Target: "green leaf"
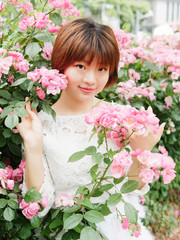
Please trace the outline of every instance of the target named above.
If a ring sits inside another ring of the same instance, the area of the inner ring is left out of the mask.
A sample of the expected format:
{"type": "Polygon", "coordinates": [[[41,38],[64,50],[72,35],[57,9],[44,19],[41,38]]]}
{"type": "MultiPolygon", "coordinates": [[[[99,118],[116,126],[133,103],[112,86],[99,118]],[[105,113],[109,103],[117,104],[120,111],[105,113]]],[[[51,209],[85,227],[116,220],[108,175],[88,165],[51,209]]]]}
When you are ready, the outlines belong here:
{"type": "Polygon", "coordinates": [[[15,218],[15,214],[14,210],[13,210],[9,207],[8,207],[4,210],[3,215],[4,219],[7,221],[11,221],[15,218]]]}
{"type": "Polygon", "coordinates": [[[50,223],[49,228],[52,229],[56,228],[63,225],[62,214],[61,213],[57,215],[54,220],[50,223]]]}
{"type": "Polygon", "coordinates": [[[118,184],[122,182],[125,178],[125,176],[124,176],[118,179],[116,178],[113,179],[114,184],[118,184]]]}
{"type": "Polygon", "coordinates": [[[29,56],[33,57],[37,55],[41,50],[41,48],[37,42],[33,42],[31,43],[30,43],[26,46],[25,51],[25,53],[29,56]]]}
{"type": "Polygon", "coordinates": [[[62,20],[61,16],[59,15],[61,14],[56,13],[52,13],[51,15],[51,19],[54,24],[60,26],[61,26],[62,20]]]}
{"type": "Polygon", "coordinates": [[[115,206],[116,205],[120,202],[122,195],[119,193],[115,193],[109,197],[107,201],[107,204],[111,206],[115,206]]]}
{"type": "Polygon", "coordinates": [[[53,113],[52,112],[52,109],[50,105],[46,102],[42,104],[42,107],[43,111],[49,114],[53,113]]]}
{"type": "Polygon", "coordinates": [[[79,151],[81,152],[77,152],[71,155],[68,161],[69,162],[74,162],[79,160],[85,156],[86,155],[84,151],[79,151]]]}
{"type": "Polygon", "coordinates": [[[0,90],[0,96],[8,100],[12,99],[11,98],[11,94],[6,90],[0,90]]]}
{"type": "Polygon", "coordinates": [[[16,201],[10,199],[9,201],[8,199],[8,206],[12,208],[12,209],[16,209],[20,206],[19,205],[16,201]]]}
{"type": "Polygon", "coordinates": [[[25,91],[29,91],[33,88],[33,84],[34,84],[32,80],[28,79],[26,80],[21,84],[20,85],[21,89],[23,89],[25,91]]]}
{"type": "Polygon", "coordinates": [[[34,38],[35,38],[40,41],[43,42],[54,42],[55,38],[47,31],[41,31],[41,32],[35,35],[34,34],[34,38]]]}
{"type": "Polygon", "coordinates": [[[20,146],[19,146],[16,144],[12,143],[8,143],[8,147],[11,152],[15,155],[17,156],[21,156],[22,154],[20,146]]]}
{"type": "Polygon", "coordinates": [[[99,189],[99,191],[104,192],[104,191],[108,191],[110,189],[115,185],[112,184],[104,184],[106,185],[101,185],[99,189]]]}
{"type": "Polygon", "coordinates": [[[0,114],[0,118],[4,118],[5,117],[11,112],[12,112],[13,108],[10,106],[8,106],[4,108],[2,113],[0,114]]]}
{"type": "Polygon", "coordinates": [[[0,135],[0,147],[4,147],[6,144],[6,140],[3,135],[0,135]]]}
{"type": "Polygon", "coordinates": [[[124,208],[125,214],[130,223],[132,223],[136,225],[137,225],[138,213],[134,206],[133,205],[129,203],[125,203],[124,208]]]}
{"type": "Polygon", "coordinates": [[[135,190],[139,187],[139,183],[137,181],[133,180],[130,180],[126,182],[122,185],[121,189],[121,193],[123,193],[123,194],[131,192],[135,190]]]}
{"type": "Polygon", "coordinates": [[[99,212],[96,210],[91,210],[87,212],[86,212],[84,216],[84,218],[88,221],[92,223],[97,223],[101,222],[105,220],[103,214],[99,212]]]}
{"type": "Polygon", "coordinates": [[[13,90],[13,97],[21,101],[25,100],[24,99],[23,95],[22,94],[19,90],[15,90],[14,92],[13,90]]]}
{"type": "Polygon", "coordinates": [[[32,103],[32,108],[35,109],[37,108],[39,104],[39,100],[37,98],[33,100],[32,103]]]}
{"type": "Polygon", "coordinates": [[[30,219],[31,226],[34,228],[39,228],[41,223],[41,222],[40,218],[36,213],[33,218],[30,219]]]}
{"type": "Polygon", "coordinates": [[[0,105],[4,105],[8,104],[8,101],[4,99],[0,99],[0,105]]]}
{"type": "Polygon", "coordinates": [[[5,129],[3,132],[3,136],[6,138],[8,138],[12,136],[12,131],[9,129],[5,129]]]}
{"type": "Polygon", "coordinates": [[[21,78],[17,80],[11,85],[12,87],[17,86],[25,82],[27,79],[26,77],[22,78],[21,78]]]}
{"type": "Polygon", "coordinates": [[[0,199],[0,208],[4,208],[7,204],[7,200],[5,199],[0,199]]]}
{"type": "Polygon", "coordinates": [[[94,153],[92,156],[92,159],[95,163],[100,164],[102,161],[104,157],[103,156],[100,152],[96,152],[98,153],[94,153]]]}
{"type": "Polygon", "coordinates": [[[18,116],[15,114],[11,114],[7,116],[5,120],[5,126],[11,129],[12,130],[19,122],[18,116]]]}
{"type": "Polygon", "coordinates": [[[67,232],[62,236],[61,240],[78,240],[79,238],[79,234],[73,230],[71,230],[67,232]]]}
{"type": "Polygon", "coordinates": [[[86,226],[86,228],[85,226],[81,232],[80,239],[81,240],[97,240],[99,239],[97,234],[95,230],[93,228],[86,226]]]}
{"type": "Polygon", "coordinates": [[[87,154],[85,155],[94,155],[92,154],[96,153],[97,149],[95,148],[97,147],[91,146],[87,148],[86,148],[84,152],[87,154]]]}
{"type": "Polygon", "coordinates": [[[23,239],[27,239],[31,236],[31,232],[30,227],[32,226],[28,225],[26,225],[22,227],[19,233],[19,236],[23,239]]]}
{"type": "Polygon", "coordinates": [[[12,139],[13,143],[17,144],[21,144],[23,141],[20,135],[21,134],[16,133],[12,135],[12,139]]]}
{"type": "Polygon", "coordinates": [[[26,193],[24,198],[25,202],[30,203],[28,202],[38,201],[43,198],[42,197],[42,196],[39,192],[35,191],[35,188],[30,188],[32,189],[29,189],[26,193]]]}
{"type": "Polygon", "coordinates": [[[19,14],[16,9],[11,3],[7,3],[6,5],[6,9],[11,13],[12,13],[16,16],[19,15],[19,14]]]}
{"type": "Polygon", "coordinates": [[[74,214],[72,215],[68,218],[65,220],[64,224],[64,228],[65,230],[72,229],[78,225],[82,220],[83,219],[83,215],[81,214],[74,214]]]}
{"type": "Polygon", "coordinates": [[[83,199],[79,199],[78,198],[77,203],[87,208],[92,209],[94,208],[93,205],[89,199],[81,200],[83,199]]]}
{"type": "Polygon", "coordinates": [[[98,211],[100,212],[105,216],[109,215],[111,212],[107,205],[103,204],[102,204],[98,206],[98,211]]]}
{"type": "Polygon", "coordinates": [[[2,191],[1,194],[3,195],[7,195],[7,190],[6,190],[2,188],[1,191],[2,191]]]}
{"type": "Polygon", "coordinates": [[[26,109],[22,108],[14,108],[14,111],[16,115],[22,118],[25,118],[27,114],[27,113],[26,109]]]}
{"type": "Polygon", "coordinates": [[[17,199],[17,195],[14,193],[9,193],[8,196],[10,199],[17,199]]]}
{"type": "Polygon", "coordinates": [[[144,61],[144,62],[146,66],[150,71],[152,69],[156,66],[152,63],[147,61],[144,61]]]}
{"type": "Polygon", "coordinates": [[[17,107],[21,107],[26,105],[26,102],[25,101],[21,101],[15,104],[16,109],[17,107]]]}
{"type": "Polygon", "coordinates": [[[71,213],[76,212],[81,209],[81,206],[80,206],[76,204],[75,203],[72,207],[68,206],[64,208],[63,212],[67,213],[71,213]]]}
{"type": "MultiPolygon", "coordinates": [[[[4,162],[0,161],[0,168],[1,168],[5,169],[6,167],[6,166],[4,162]]],[[[0,138],[0,142],[1,144],[1,140],[0,138]]]]}

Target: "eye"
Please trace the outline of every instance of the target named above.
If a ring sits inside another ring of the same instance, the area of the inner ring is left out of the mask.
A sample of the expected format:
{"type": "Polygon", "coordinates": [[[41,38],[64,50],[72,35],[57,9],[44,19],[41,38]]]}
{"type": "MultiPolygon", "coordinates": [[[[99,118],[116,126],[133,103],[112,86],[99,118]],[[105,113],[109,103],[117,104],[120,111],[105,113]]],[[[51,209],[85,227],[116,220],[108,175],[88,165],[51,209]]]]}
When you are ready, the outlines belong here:
{"type": "Polygon", "coordinates": [[[103,72],[109,70],[106,68],[102,68],[104,67],[100,68],[99,67],[98,71],[103,72]]]}
{"type": "Polygon", "coordinates": [[[76,67],[80,69],[85,69],[84,65],[80,64],[77,64],[76,67]]]}

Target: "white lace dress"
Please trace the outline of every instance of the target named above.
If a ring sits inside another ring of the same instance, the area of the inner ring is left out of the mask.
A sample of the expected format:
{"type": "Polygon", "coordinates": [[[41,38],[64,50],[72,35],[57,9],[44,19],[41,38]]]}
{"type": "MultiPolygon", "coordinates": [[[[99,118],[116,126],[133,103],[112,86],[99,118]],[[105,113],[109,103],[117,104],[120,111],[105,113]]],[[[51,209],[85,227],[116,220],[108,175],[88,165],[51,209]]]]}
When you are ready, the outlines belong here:
{"type": "MultiPolygon", "coordinates": [[[[70,195],[74,194],[79,186],[83,186],[91,182],[91,178],[88,172],[95,163],[91,160],[91,156],[86,156],[82,159],[76,162],[68,162],[69,157],[75,152],[83,150],[89,146],[97,146],[97,138],[95,135],[89,142],[89,138],[91,134],[92,126],[85,123],[85,114],[70,116],[56,116],[56,123],[51,116],[42,111],[38,114],[43,124],[43,160],[45,168],[45,173],[44,182],[40,190],[41,194],[49,197],[49,206],[44,209],[40,214],[41,217],[45,216],[51,207],[53,207],[55,199],[57,198],[60,193],[66,193],[70,195]]],[[[98,230],[109,240],[126,240],[137,239],[131,236],[128,230],[124,230],[122,229],[120,220],[116,217],[116,212],[113,213],[105,217],[105,221],[97,224],[98,230]]],[[[143,217],[145,212],[143,207],[140,205],[138,196],[147,193],[150,186],[146,185],[140,190],[136,190],[131,193],[123,195],[124,200],[133,204],[140,213],[139,216],[143,217]]],[[[147,229],[142,226],[142,233],[138,240],[149,240],[154,239],[147,229]]],[[[113,149],[117,149],[116,145],[112,142],[109,142],[109,146],[113,149]]],[[[117,206],[123,214],[123,204],[121,203],[117,206]]],[[[23,195],[28,190],[23,182],[23,195]]],[[[105,147],[101,146],[99,150],[103,153],[105,152],[105,147]]],[[[104,195],[102,196],[100,200],[105,201],[104,195]]],[[[62,232],[57,239],[61,240],[62,232]]],[[[97,202],[95,198],[93,202],[97,202]]]]}

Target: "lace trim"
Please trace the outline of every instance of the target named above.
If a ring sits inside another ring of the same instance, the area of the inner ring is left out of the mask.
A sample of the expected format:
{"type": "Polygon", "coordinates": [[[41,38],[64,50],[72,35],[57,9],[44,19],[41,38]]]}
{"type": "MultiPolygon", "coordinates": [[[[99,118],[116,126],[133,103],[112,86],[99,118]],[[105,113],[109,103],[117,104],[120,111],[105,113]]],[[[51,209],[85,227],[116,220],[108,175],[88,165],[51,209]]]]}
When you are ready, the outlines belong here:
{"type": "Polygon", "coordinates": [[[46,113],[41,110],[38,115],[39,115],[40,120],[41,120],[44,127],[44,129],[48,130],[52,132],[57,132],[57,128],[60,130],[62,130],[74,133],[82,133],[84,134],[91,131],[92,130],[92,126],[86,123],[85,120],[85,116],[86,114],[75,115],[71,116],[64,116],[56,115],[56,120],[55,122],[51,115],[46,113]]]}
{"type": "MultiPolygon", "coordinates": [[[[44,151],[43,154],[43,162],[45,170],[44,174],[44,178],[43,183],[39,191],[42,195],[42,196],[46,196],[48,197],[48,201],[49,203],[47,207],[41,212],[38,213],[39,217],[42,217],[46,215],[51,208],[54,203],[54,199],[55,199],[54,195],[55,191],[53,182],[51,177],[50,174],[48,166],[45,155],[44,151]]],[[[23,179],[23,183],[22,194],[25,195],[28,190],[25,183],[25,172],[24,170],[23,179]]]]}

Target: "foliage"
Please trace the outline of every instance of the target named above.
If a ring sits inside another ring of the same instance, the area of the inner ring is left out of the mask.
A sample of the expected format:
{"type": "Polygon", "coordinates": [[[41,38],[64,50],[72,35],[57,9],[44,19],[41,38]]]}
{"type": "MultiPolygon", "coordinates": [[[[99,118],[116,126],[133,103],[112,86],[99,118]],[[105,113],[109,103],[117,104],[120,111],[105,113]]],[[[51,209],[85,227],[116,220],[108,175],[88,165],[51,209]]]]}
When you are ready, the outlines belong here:
{"type": "Polygon", "coordinates": [[[85,16],[89,15],[98,20],[98,21],[102,21],[102,11],[104,11],[107,16],[111,19],[111,17],[116,17],[114,18],[120,19],[120,24],[121,28],[126,29],[127,32],[132,31],[134,28],[135,19],[136,19],[137,10],[142,14],[146,14],[149,10],[150,9],[149,2],[147,1],[141,1],[127,0],[129,1],[122,0],[116,1],[118,0],[105,0],[107,1],[99,0],[95,1],[91,0],[86,1],[80,0],[73,0],[74,4],[77,6],[81,13],[81,16],[85,16]]]}
{"type": "Polygon", "coordinates": [[[178,207],[176,204],[168,203],[163,203],[152,200],[147,196],[146,197],[146,201],[145,203],[148,208],[148,210],[146,213],[146,217],[144,221],[145,226],[151,226],[151,228],[152,232],[156,235],[157,239],[161,240],[168,239],[172,234],[178,226],[178,207]]]}

